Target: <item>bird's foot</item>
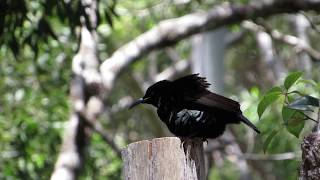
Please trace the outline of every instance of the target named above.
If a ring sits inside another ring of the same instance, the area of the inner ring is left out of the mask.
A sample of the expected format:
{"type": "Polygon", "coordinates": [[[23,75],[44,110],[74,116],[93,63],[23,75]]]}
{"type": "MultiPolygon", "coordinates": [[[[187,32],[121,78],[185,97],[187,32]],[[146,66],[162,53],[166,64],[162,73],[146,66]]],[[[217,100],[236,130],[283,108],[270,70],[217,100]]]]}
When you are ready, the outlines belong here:
{"type": "Polygon", "coordinates": [[[189,136],[185,137],[179,137],[181,141],[180,148],[184,147],[182,148],[186,149],[187,145],[192,143],[192,140],[196,139],[195,138],[202,141],[202,142],[206,142],[208,145],[208,139],[206,138],[197,138],[193,136],[189,136]]]}
{"type": "Polygon", "coordinates": [[[179,137],[181,141],[180,148],[184,148],[184,144],[188,141],[188,137],[179,137]]]}
{"type": "Polygon", "coordinates": [[[204,143],[205,141],[208,146],[208,139],[206,138],[201,138],[201,139],[204,143]]]}

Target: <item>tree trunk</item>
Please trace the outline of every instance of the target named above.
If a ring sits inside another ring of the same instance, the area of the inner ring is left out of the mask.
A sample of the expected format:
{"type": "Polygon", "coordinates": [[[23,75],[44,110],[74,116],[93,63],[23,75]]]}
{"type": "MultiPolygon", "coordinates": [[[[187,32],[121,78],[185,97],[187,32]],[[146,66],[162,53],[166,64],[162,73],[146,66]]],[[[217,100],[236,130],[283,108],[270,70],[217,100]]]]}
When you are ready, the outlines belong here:
{"type": "Polygon", "coordinates": [[[320,176],[320,136],[319,132],[315,132],[304,138],[304,139],[301,146],[302,152],[302,161],[299,172],[299,180],[318,180],[320,176]]]}
{"type": "Polygon", "coordinates": [[[227,33],[227,28],[221,28],[214,31],[204,33],[194,36],[192,44],[192,69],[193,73],[199,73],[203,76],[207,78],[207,80],[211,85],[209,89],[216,93],[223,94],[224,80],[224,56],[226,44],[225,41],[225,36],[227,33]]]}
{"type": "MultiPolygon", "coordinates": [[[[309,41],[308,30],[310,27],[310,23],[306,17],[304,15],[300,14],[295,14],[297,15],[292,15],[291,18],[293,29],[297,37],[301,39],[303,41],[303,45],[306,45],[310,44],[309,41]]],[[[309,77],[311,76],[312,64],[310,57],[308,54],[308,53],[301,51],[301,48],[297,47],[299,52],[298,54],[297,65],[298,69],[304,70],[306,75],[309,77]]]]}
{"type": "Polygon", "coordinates": [[[129,144],[127,148],[122,152],[122,156],[124,163],[124,176],[126,180],[157,180],[161,179],[166,180],[205,180],[205,173],[203,151],[203,141],[199,139],[186,140],[182,145],[180,138],[174,137],[166,137],[164,138],[159,138],[141,141],[129,144]]]}
{"type": "MultiPolygon", "coordinates": [[[[226,45],[225,39],[227,34],[227,29],[224,27],[213,31],[204,33],[194,36],[192,43],[192,69],[193,73],[199,73],[203,76],[207,78],[207,81],[211,84],[210,89],[212,91],[219,94],[224,94],[224,56],[226,45]]],[[[252,179],[248,164],[245,159],[238,158],[235,164],[240,172],[240,180],[250,180],[252,179]]],[[[238,154],[243,154],[238,144],[233,142],[232,149],[238,154]]],[[[232,132],[223,135],[225,136],[232,136],[232,132]]],[[[208,174],[211,167],[207,167],[208,174]]],[[[212,140],[209,140],[209,145],[212,140]]]]}

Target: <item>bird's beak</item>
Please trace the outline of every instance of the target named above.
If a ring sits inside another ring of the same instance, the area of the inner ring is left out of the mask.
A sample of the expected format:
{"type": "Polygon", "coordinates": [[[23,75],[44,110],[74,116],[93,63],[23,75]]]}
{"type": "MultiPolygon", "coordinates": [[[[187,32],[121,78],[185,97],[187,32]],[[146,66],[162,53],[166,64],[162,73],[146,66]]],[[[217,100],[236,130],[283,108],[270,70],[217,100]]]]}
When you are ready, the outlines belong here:
{"type": "Polygon", "coordinates": [[[139,99],[132,103],[129,107],[129,109],[131,109],[136,106],[140,104],[145,102],[146,101],[142,98],[139,98],[139,99]]]}

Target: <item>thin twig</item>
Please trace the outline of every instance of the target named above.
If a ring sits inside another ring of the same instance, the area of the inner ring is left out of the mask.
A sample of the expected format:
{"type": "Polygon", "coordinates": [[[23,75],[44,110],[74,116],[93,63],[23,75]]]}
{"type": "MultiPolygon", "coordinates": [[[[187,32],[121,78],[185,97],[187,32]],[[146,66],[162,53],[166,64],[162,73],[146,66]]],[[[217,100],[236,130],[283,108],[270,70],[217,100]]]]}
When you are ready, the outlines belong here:
{"type": "Polygon", "coordinates": [[[121,158],[121,148],[116,144],[111,136],[109,136],[103,128],[101,124],[98,122],[93,123],[89,121],[85,121],[87,126],[89,127],[95,132],[100,135],[107,144],[111,147],[118,157],[119,158],[121,158]]]}
{"type": "Polygon", "coordinates": [[[318,121],[314,119],[302,112],[299,113],[301,113],[308,119],[313,121],[317,123],[318,123],[318,121]]]}
{"type": "Polygon", "coordinates": [[[319,52],[311,47],[310,44],[309,44],[303,40],[295,36],[291,35],[284,34],[277,30],[271,28],[264,24],[262,25],[261,23],[257,24],[251,21],[244,21],[242,24],[243,27],[252,31],[264,31],[270,34],[273,39],[277,40],[292,46],[296,47],[298,51],[303,51],[307,53],[312,57],[312,60],[320,61],[320,52],[319,52]]]}
{"type": "Polygon", "coordinates": [[[272,154],[259,154],[245,153],[241,155],[235,154],[236,155],[240,157],[248,160],[261,161],[273,161],[288,160],[300,158],[296,152],[286,152],[288,153],[272,154]]]}
{"type": "Polygon", "coordinates": [[[307,20],[311,26],[312,30],[313,29],[318,33],[320,33],[320,30],[314,23],[311,19],[305,12],[301,11],[299,13],[303,15],[307,20]]]}

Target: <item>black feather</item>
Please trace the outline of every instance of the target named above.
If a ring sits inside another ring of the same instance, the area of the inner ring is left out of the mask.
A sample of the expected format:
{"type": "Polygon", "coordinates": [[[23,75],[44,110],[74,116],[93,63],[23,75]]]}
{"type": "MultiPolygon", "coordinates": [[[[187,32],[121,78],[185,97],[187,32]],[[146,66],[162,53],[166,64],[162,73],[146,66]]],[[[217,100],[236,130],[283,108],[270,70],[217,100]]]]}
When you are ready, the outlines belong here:
{"type": "MultiPolygon", "coordinates": [[[[217,137],[223,133],[227,124],[231,124],[243,122],[258,133],[260,132],[247,118],[243,116],[238,102],[220,95],[211,92],[207,89],[210,85],[205,78],[201,77],[197,74],[192,74],[173,81],[168,81],[166,80],[158,82],[149,87],[145,95],[142,100],[140,98],[139,102],[154,105],[157,109],[158,116],[168,127],[171,132],[177,136],[184,137],[190,137],[213,138],[217,137]]],[[[134,103],[135,106],[138,103],[134,103]]]]}

